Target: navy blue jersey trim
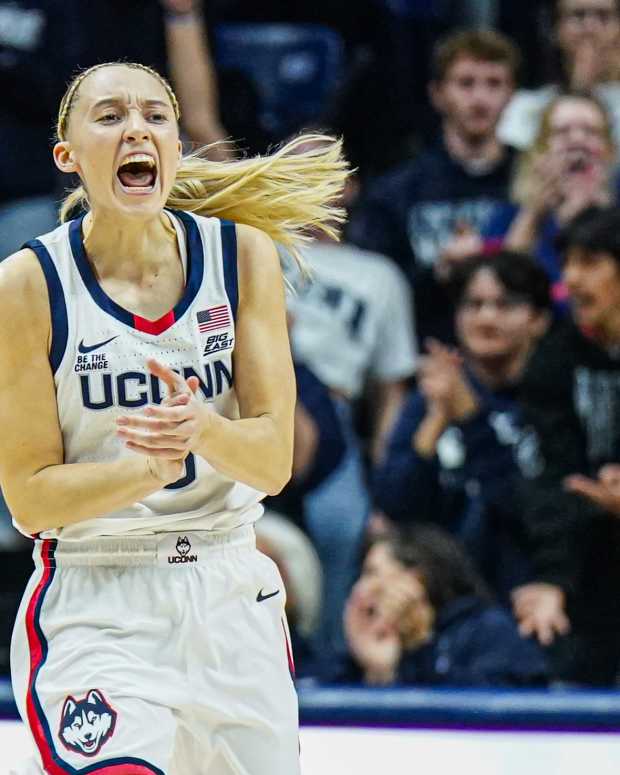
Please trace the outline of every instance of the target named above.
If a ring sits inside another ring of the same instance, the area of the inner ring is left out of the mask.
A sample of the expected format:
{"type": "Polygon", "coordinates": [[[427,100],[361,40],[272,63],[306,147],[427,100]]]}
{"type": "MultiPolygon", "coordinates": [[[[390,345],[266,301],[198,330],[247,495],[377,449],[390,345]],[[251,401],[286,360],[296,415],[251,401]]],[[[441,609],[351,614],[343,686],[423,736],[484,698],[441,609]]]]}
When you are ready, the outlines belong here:
{"type": "MultiPolygon", "coordinates": [[[[84,216],[71,222],[69,229],[69,236],[71,248],[79,273],[85,285],[96,304],[103,310],[131,328],[136,328],[134,314],[123,308],[108,296],[97,281],[87,257],[83,242],[82,231],[82,224],[84,216]]],[[[173,315],[170,319],[172,325],[182,316],[194,300],[202,283],[204,264],[204,252],[202,242],[197,224],[191,216],[180,211],[172,211],[183,223],[187,236],[187,283],[182,297],[172,311],[173,315]]]]}
{"type": "Polygon", "coordinates": [[[22,246],[33,251],[38,259],[45,277],[48,293],[51,317],[52,333],[51,346],[49,356],[50,363],[53,373],[57,371],[65,352],[68,339],[68,321],[67,310],[63,288],[57,271],[49,252],[43,243],[38,240],[33,240],[22,246]]]}
{"type": "Polygon", "coordinates": [[[223,269],[224,279],[226,292],[229,300],[234,321],[236,322],[238,303],[238,278],[237,255],[237,246],[236,227],[234,222],[223,220],[221,222],[221,236],[223,269]]]}
{"type": "Polygon", "coordinates": [[[202,238],[197,224],[194,218],[186,212],[179,210],[170,210],[184,225],[187,237],[187,282],[185,292],[183,297],[174,309],[176,321],[182,316],[197,296],[203,281],[204,273],[204,250],[202,238]]]}

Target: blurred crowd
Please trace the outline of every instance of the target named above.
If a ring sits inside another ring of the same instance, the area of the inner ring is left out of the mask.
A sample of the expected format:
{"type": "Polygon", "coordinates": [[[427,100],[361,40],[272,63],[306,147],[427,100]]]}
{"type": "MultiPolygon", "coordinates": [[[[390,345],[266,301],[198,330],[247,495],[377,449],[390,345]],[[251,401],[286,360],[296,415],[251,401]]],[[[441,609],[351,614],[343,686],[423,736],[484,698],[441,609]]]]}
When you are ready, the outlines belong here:
{"type": "MultiPolygon", "coordinates": [[[[284,579],[299,680],[380,685],[506,686],[615,686],[620,679],[620,214],[618,169],[620,133],[620,0],[339,0],[304,2],[225,0],[0,0],[0,255],[7,256],[28,239],[54,228],[64,183],[55,171],[50,153],[56,109],[71,73],[99,62],[122,59],[152,65],[167,75],[179,97],[185,147],[203,146],[212,161],[262,152],[308,127],[342,136],[353,169],[341,202],[349,214],[340,242],[321,237],[301,250],[312,274],[308,281],[285,254],[281,259],[290,285],[289,322],[298,393],[293,480],[280,495],[268,499],[257,529],[258,546],[276,561],[284,579]]],[[[5,508],[0,524],[0,671],[8,671],[9,632],[31,564],[29,543],[13,530],[5,508]]]]}

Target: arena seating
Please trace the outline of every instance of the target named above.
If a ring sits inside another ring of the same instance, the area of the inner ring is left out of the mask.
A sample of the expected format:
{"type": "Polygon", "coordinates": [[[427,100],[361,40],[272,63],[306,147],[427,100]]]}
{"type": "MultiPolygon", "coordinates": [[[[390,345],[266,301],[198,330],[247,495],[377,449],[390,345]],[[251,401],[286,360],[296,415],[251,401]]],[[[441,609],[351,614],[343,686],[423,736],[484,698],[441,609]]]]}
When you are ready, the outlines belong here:
{"type": "Polygon", "coordinates": [[[258,97],[260,123],[267,132],[285,136],[305,123],[317,120],[338,86],[344,64],[343,42],[339,34],[330,28],[311,24],[257,24],[230,23],[218,25],[215,31],[215,55],[220,70],[241,72],[252,84],[258,97]]]}

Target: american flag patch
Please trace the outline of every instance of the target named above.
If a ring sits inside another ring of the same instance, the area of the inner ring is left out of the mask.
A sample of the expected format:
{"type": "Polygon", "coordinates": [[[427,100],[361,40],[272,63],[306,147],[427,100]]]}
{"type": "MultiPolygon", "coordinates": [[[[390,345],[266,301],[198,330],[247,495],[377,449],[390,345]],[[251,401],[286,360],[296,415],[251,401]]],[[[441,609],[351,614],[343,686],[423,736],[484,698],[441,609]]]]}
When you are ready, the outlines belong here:
{"type": "Polygon", "coordinates": [[[226,304],[212,307],[197,313],[197,319],[199,331],[203,333],[227,327],[231,324],[229,309],[226,304]]]}

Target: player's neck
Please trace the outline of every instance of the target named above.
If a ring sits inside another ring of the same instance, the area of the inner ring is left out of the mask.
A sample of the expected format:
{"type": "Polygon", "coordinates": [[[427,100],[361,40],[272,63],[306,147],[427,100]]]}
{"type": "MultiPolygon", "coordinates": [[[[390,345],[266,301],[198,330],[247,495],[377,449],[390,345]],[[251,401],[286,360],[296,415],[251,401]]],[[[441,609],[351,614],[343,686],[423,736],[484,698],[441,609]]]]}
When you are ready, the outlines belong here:
{"type": "Polygon", "coordinates": [[[491,168],[503,158],[505,148],[498,140],[494,134],[482,137],[471,137],[461,132],[453,125],[449,121],[445,121],[443,127],[443,135],[444,143],[450,156],[465,167],[478,167],[482,169],[491,168]]]}
{"type": "Polygon", "coordinates": [[[113,276],[139,282],[143,276],[152,274],[158,266],[168,262],[173,256],[178,256],[176,233],[169,220],[163,213],[148,221],[118,218],[118,214],[96,213],[87,213],[83,224],[84,244],[88,257],[100,278],[113,276]]]}

